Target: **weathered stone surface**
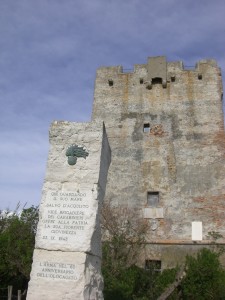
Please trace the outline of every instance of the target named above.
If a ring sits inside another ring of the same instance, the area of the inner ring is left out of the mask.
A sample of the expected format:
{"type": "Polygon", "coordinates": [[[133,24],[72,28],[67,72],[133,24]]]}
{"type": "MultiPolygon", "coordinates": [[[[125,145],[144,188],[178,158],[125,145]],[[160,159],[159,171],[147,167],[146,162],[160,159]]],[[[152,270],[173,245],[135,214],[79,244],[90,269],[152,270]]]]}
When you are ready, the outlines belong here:
{"type": "Polygon", "coordinates": [[[111,154],[103,122],[82,123],[54,122],[50,130],[50,146],[46,177],[43,188],[42,199],[40,207],[40,214],[36,238],[31,277],[28,290],[27,300],[54,299],[59,300],[63,299],[92,300],[103,299],[102,293],[103,283],[101,276],[101,244],[100,211],[104,197],[108,170],[111,158],[111,154]],[[73,149],[78,149],[77,157],[75,158],[76,164],[68,164],[68,146],[70,156],[74,155],[73,149]],[[79,147],[69,147],[75,144],[79,147]]]}
{"type": "Polygon", "coordinates": [[[73,251],[86,252],[92,253],[101,257],[101,237],[99,225],[98,207],[99,205],[97,185],[91,189],[80,189],[73,191],[62,191],[58,190],[52,191],[47,191],[46,197],[42,202],[36,240],[36,248],[40,248],[50,250],[73,251]],[[94,242],[92,238],[94,234],[95,236],[94,242]]]}
{"type": "MultiPolygon", "coordinates": [[[[92,120],[104,120],[112,152],[112,163],[109,170],[106,196],[106,200],[111,202],[115,205],[131,206],[137,208],[137,217],[143,217],[143,211],[147,206],[147,192],[159,191],[159,205],[163,210],[163,219],[157,220],[157,227],[148,237],[150,250],[144,255],[147,260],[156,257],[162,260],[165,267],[167,258],[163,256],[163,243],[179,244],[186,243],[192,243],[192,222],[202,222],[203,231],[202,244],[208,240],[208,232],[217,231],[225,237],[225,141],[222,106],[222,85],[220,69],[214,60],[200,60],[194,69],[185,70],[181,62],[171,62],[163,63],[163,59],[155,58],[154,63],[154,70],[150,70],[151,66],[150,59],[148,64],[135,66],[133,73],[122,73],[120,67],[103,67],[97,70],[92,120]],[[158,81],[152,83],[152,88],[148,89],[145,82],[154,77],[159,77],[158,81]],[[151,242],[163,240],[157,249],[156,254],[151,242]],[[143,132],[144,124],[149,124],[150,132],[143,132]],[[160,83],[167,77],[166,88],[160,83]],[[108,81],[109,77],[113,82],[113,86],[109,86],[108,81]],[[161,65],[157,66],[157,60],[161,65]]],[[[151,229],[151,218],[148,223],[151,229]]]]}
{"type": "Polygon", "coordinates": [[[110,162],[110,153],[106,135],[101,122],[97,123],[82,123],[54,122],[51,127],[50,132],[50,149],[46,175],[46,179],[44,184],[40,209],[40,219],[38,225],[36,240],[36,248],[51,250],[89,252],[96,255],[101,256],[100,243],[100,237],[99,210],[104,197],[108,167],[110,162]],[[71,144],[83,145],[89,154],[86,159],[78,157],[76,165],[70,166],[67,161],[66,150],[71,144]]]}
{"type": "Polygon", "coordinates": [[[100,258],[81,252],[71,252],[49,251],[36,249],[34,252],[34,262],[31,275],[32,280],[29,285],[28,299],[38,300],[43,299],[51,300],[60,299],[66,300],[77,299],[91,299],[89,300],[103,299],[102,293],[103,285],[101,274],[101,262],[100,258]]]}
{"type": "Polygon", "coordinates": [[[163,212],[163,208],[161,206],[160,208],[152,207],[153,208],[147,207],[149,208],[144,208],[143,211],[143,217],[147,219],[152,219],[163,218],[164,216],[163,212]]]}

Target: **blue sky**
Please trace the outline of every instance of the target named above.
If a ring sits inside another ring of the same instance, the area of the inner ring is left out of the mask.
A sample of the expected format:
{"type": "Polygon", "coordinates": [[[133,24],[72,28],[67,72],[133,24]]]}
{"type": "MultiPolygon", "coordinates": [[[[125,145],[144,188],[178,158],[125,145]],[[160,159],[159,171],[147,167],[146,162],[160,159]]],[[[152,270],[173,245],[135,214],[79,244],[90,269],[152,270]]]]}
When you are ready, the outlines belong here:
{"type": "Polygon", "coordinates": [[[125,68],[132,68],[134,64],[145,63],[148,56],[166,55],[169,61],[182,60],[186,66],[194,66],[198,60],[208,58],[216,58],[225,78],[225,0],[219,0],[211,1],[181,0],[77,0],[0,0],[0,99],[1,103],[0,116],[0,184],[1,192],[0,209],[9,208],[13,210],[18,202],[28,207],[32,205],[39,205],[48,152],[48,131],[50,124],[53,120],[83,121],[90,121],[92,107],[95,75],[96,69],[101,66],[121,65],[125,68]]]}

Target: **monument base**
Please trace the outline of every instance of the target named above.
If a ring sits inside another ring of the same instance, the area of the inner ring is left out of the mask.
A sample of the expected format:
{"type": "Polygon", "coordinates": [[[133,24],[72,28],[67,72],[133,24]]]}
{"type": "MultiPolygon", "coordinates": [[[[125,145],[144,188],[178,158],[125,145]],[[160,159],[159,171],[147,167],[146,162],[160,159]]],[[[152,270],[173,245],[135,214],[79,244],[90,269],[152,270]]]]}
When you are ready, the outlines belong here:
{"type": "Polygon", "coordinates": [[[78,300],[82,299],[99,300],[103,300],[103,296],[102,292],[103,288],[103,282],[100,269],[101,265],[101,259],[95,256],[81,252],[64,252],[43,250],[35,249],[33,258],[35,262],[32,269],[31,276],[30,286],[27,297],[30,300],[35,300],[46,299],[46,291],[48,291],[47,300],[78,300]]]}

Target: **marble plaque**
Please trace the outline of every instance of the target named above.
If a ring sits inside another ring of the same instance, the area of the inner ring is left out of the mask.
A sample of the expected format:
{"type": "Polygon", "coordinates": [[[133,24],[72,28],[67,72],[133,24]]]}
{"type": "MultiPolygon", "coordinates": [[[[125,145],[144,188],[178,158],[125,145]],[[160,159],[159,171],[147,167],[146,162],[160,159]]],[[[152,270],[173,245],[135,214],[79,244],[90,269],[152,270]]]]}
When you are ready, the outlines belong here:
{"type": "Polygon", "coordinates": [[[93,229],[95,227],[97,208],[98,203],[92,190],[85,190],[84,189],[77,191],[48,191],[46,197],[41,206],[40,217],[38,227],[38,231],[36,243],[36,248],[72,250],[89,251],[90,247],[91,236],[93,235],[93,229]]]}

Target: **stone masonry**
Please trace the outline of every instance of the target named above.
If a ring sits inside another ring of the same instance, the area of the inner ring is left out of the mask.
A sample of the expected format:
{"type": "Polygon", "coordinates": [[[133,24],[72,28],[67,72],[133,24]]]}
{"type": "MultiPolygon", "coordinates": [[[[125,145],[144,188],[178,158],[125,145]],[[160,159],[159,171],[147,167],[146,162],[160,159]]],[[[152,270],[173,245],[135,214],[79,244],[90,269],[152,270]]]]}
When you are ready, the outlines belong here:
{"type": "MultiPolygon", "coordinates": [[[[113,204],[136,208],[138,218],[144,218],[149,225],[150,231],[146,248],[140,257],[140,264],[144,266],[145,262],[154,260],[161,261],[163,268],[173,266],[188,253],[197,251],[204,246],[210,246],[211,240],[208,236],[209,231],[219,232],[225,239],[225,144],[224,125],[222,107],[222,88],[221,71],[214,60],[200,60],[193,69],[185,69],[182,62],[167,62],[165,57],[150,57],[145,65],[134,65],[134,72],[124,73],[122,67],[102,67],[97,70],[92,120],[104,120],[109,141],[112,152],[112,161],[109,172],[105,199],[113,204]]],[[[223,244],[225,240],[220,238],[219,243],[223,244]]]]}
{"type": "Polygon", "coordinates": [[[111,158],[111,153],[103,122],[78,123],[54,121],[50,130],[50,147],[46,175],[42,195],[33,261],[31,279],[29,283],[27,299],[32,300],[103,300],[103,282],[101,274],[101,243],[100,212],[104,196],[108,169],[111,158]]]}

